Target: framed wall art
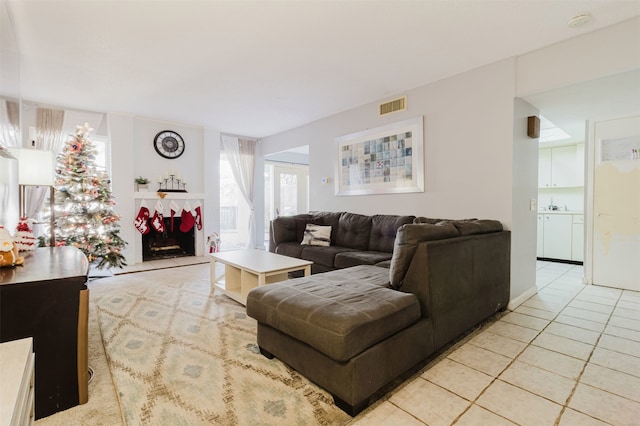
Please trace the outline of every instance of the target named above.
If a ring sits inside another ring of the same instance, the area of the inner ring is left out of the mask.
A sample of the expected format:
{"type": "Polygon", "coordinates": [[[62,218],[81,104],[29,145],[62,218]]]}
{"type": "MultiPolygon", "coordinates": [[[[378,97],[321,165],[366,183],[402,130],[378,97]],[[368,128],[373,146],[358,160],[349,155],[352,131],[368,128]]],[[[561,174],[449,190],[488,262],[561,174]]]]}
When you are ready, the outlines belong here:
{"type": "Polygon", "coordinates": [[[335,182],[337,196],[396,193],[424,192],[423,116],[336,138],[337,152],[337,158],[335,182]]]}

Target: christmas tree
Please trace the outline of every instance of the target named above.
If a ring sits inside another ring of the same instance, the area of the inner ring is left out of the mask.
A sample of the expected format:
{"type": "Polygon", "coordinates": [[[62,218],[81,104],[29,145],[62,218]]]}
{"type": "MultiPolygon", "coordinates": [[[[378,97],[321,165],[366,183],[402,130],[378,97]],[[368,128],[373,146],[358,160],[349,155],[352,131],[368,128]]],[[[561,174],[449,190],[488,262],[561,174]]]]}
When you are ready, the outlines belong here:
{"type": "Polygon", "coordinates": [[[110,190],[110,180],[107,174],[96,169],[95,164],[95,150],[89,138],[89,134],[92,130],[87,123],[83,126],[77,126],[76,135],[66,142],[62,152],[57,156],[55,208],[56,222],[55,233],[56,245],[68,245],[77,247],[84,252],[90,262],[95,263],[97,268],[101,269],[106,266],[121,267],[126,264],[121,251],[126,244],[119,235],[120,228],[119,221],[120,217],[113,209],[115,202],[110,190]]]}

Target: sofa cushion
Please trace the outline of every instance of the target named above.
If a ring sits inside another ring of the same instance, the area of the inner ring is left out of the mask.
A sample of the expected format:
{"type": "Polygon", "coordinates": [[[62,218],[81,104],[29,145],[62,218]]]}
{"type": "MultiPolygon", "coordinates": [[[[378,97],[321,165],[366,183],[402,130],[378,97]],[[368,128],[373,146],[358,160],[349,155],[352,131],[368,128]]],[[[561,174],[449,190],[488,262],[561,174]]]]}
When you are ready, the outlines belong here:
{"type": "Polygon", "coordinates": [[[310,217],[301,217],[303,218],[297,217],[295,218],[296,232],[296,241],[300,243],[303,239],[307,224],[324,225],[319,219],[314,219],[310,217]]]}
{"type": "Polygon", "coordinates": [[[346,247],[332,246],[328,247],[300,245],[302,249],[300,254],[298,257],[302,259],[312,261],[316,264],[334,268],[336,254],[343,252],[355,251],[355,249],[347,248],[346,247]]]}
{"type": "Polygon", "coordinates": [[[338,222],[338,228],[333,236],[332,241],[335,241],[335,245],[361,250],[367,250],[368,246],[372,220],[371,216],[367,216],[351,213],[343,213],[338,222]]]}
{"type": "Polygon", "coordinates": [[[284,242],[277,245],[275,249],[275,253],[282,255],[291,257],[300,258],[303,247],[297,242],[284,242]]]}
{"type": "Polygon", "coordinates": [[[457,221],[453,222],[454,226],[459,230],[461,236],[503,231],[503,227],[501,222],[496,220],[475,220],[471,221],[457,221]]]}
{"type": "Polygon", "coordinates": [[[361,265],[375,265],[381,262],[391,259],[392,253],[379,252],[373,251],[352,251],[348,252],[343,252],[336,254],[334,261],[334,266],[338,268],[346,268],[361,265]]]}
{"type": "Polygon", "coordinates": [[[386,269],[370,266],[359,266],[263,286],[250,290],[247,299],[247,314],[255,319],[307,344],[337,361],[344,362],[377,343],[405,328],[420,319],[420,307],[415,295],[383,287],[378,283],[386,281],[386,269]]]}
{"type": "Polygon", "coordinates": [[[372,216],[370,236],[369,237],[368,250],[378,252],[383,252],[392,253],[395,239],[398,228],[402,225],[412,223],[415,218],[414,216],[380,215],[372,216]]]}
{"type": "Polygon", "coordinates": [[[343,212],[313,212],[310,217],[314,224],[324,225],[327,226],[331,226],[332,228],[331,238],[332,244],[336,244],[335,239],[338,228],[338,223],[340,218],[343,214],[343,212]]]}
{"type": "Polygon", "coordinates": [[[331,232],[332,226],[325,226],[308,223],[306,227],[303,239],[300,245],[330,246],[330,242],[331,232]]]}
{"type": "Polygon", "coordinates": [[[456,237],[460,235],[456,227],[451,222],[445,222],[439,225],[425,224],[407,224],[402,226],[397,232],[389,273],[391,288],[400,288],[402,284],[407,270],[411,262],[418,243],[425,241],[430,241],[456,237]]]}

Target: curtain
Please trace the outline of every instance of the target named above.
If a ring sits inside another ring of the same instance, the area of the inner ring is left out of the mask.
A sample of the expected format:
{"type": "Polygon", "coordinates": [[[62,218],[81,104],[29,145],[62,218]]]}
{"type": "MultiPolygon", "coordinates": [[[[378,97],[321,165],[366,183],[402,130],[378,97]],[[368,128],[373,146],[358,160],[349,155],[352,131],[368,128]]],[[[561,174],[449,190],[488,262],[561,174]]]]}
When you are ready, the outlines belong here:
{"type": "Polygon", "coordinates": [[[6,100],[0,100],[0,142],[6,147],[20,147],[19,115],[19,103],[17,102],[6,100]]]}
{"type": "MultiPolygon", "coordinates": [[[[52,151],[55,157],[59,153],[62,148],[65,139],[63,138],[62,128],[64,117],[64,111],[42,108],[38,108],[36,116],[36,138],[34,147],[38,149],[52,151]]],[[[49,189],[44,187],[28,187],[25,194],[26,204],[26,212],[27,217],[35,219],[39,221],[41,218],[35,217],[41,209],[49,189]]]]}
{"type": "Polygon", "coordinates": [[[247,248],[256,248],[255,227],[254,183],[256,140],[242,139],[234,136],[222,135],[222,144],[232,169],[234,177],[239,187],[240,191],[249,207],[249,240],[247,244],[247,248]]]}

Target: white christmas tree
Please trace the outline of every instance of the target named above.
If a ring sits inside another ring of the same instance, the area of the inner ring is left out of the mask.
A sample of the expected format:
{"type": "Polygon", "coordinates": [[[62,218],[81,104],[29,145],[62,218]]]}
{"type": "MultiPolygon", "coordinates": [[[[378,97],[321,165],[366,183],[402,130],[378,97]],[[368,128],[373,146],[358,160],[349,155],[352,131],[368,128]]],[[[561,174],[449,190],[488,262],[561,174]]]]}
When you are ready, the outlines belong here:
{"type": "Polygon", "coordinates": [[[62,152],[57,156],[55,206],[56,222],[55,231],[56,245],[69,245],[77,247],[84,252],[90,262],[95,262],[98,269],[108,266],[119,267],[126,265],[122,250],[126,244],[119,235],[120,227],[119,222],[120,216],[112,209],[115,204],[110,188],[110,180],[107,174],[96,169],[95,164],[95,149],[89,138],[91,128],[87,124],[77,127],[76,135],[66,142],[62,152]]]}

